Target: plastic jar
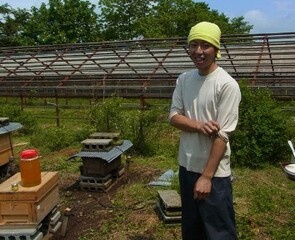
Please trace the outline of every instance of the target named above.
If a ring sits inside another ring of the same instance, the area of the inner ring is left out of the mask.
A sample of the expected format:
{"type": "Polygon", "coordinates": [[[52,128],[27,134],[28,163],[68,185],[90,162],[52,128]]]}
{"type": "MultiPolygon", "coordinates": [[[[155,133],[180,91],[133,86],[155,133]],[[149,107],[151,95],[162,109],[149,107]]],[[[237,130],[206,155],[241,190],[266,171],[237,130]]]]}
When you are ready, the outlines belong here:
{"type": "Polygon", "coordinates": [[[23,150],[20,155],[20,165],[19,163],[21,178],[21,185],[24,187],[32,187],[40,184],[41,182],[41,178],[40,163],[38,154],[37,150],[33,149],[26,149],[28,150],[23,150]]]}

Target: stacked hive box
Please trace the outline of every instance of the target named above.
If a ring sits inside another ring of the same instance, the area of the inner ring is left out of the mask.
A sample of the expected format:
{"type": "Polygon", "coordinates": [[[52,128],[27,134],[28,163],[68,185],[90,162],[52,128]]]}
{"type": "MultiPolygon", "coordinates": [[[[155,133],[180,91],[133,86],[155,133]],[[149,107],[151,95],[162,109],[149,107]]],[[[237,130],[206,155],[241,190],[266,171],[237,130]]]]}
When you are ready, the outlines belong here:
{"type": "MultiPolygon", "coordinates": [[[[12,150],[10,138],[9,133],[8,131],[3,131],[2,135],[1,133],[0,136],[0,166],[4,165],[4,164],[8,163],[10,156],[12,156],[12,150]]],[[[0,118],[0,124],[1,128],[3,128],[9,124],[9,120],[6,118],[0,118]]]]}
{"type": "Polygon", "coordinates": [[[61,215],[60,213],[56,208],[59,201],[58,178],[58,172],[42,172],[41,175],[42,179],[41,184],[33,187],[22,187],[20,173],[15,174],[0,185],[0,239],[42,239],[45,234],[49,231],[55,232],[60,227],[61,223],[59,220],[61,215]]]}
{"type": "Polygon", "coordinates": [[[127,140],[120,140],[120,134],[113,132],[98,132],[90,135],[88,138],[81,142],[83,146],[81,151],[70,158],[81,157],[83,164],[80,168],[81,177],[80,178],[80,186],[82,190],[99,191],[105,191],[109,190],[114,183],[124,175],[125,171],[125,167],[121,160],[121,155],[128,149],[132,146],[131,142],[127,140]]]}
{"type": "MultiPolygon", "coordinates": [[[[11,137],[11,133],[23,127],[21,124],[9,121],[9,118],[0,117],[0,167],[6,170],[7,172],[7,168],[11,157],[14,161],[12,141],[11,137]]],[[[2,175],[6,175],[6,172],[1,172],[2,175]]]]}
{"type": "MultiPolygon", "coordinates": [[[[93,157],[95,158],[89,157],[82,157],[83,164],[81,167],[82,171],[81,172],[83,176],[96,177],[104,177],[116,169],[121,165],[121,155],[109,162],[98,159],[100,158],[93,157]]],[[[83,146],[83,150],[81,151],[88,152],[103,152],[108,153],[113,147],[112,143],[112,139],[87,139],[83,141],[82,142],[83,146]]]]}
{"type": "Polygon", "coordinates": [[[158,200],[156,208],[160,218],[161,219],[163,220],[165,224],[170,225],[180,224],[181,220],[181,204],[180,195],[174,190],[158,190],[158,200]]]}

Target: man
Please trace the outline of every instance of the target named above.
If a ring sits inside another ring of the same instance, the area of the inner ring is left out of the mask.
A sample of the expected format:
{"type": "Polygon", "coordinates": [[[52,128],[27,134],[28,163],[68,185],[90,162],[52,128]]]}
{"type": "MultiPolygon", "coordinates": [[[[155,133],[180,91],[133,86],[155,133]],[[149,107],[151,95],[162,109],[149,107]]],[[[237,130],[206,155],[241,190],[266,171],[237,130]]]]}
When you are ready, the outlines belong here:
{"type": "Polygon", "coordinates": [[[169,118],[171,125],[181,130],[178,160],[180,166],[179,170],[180,192],[182,204],[182,234],[183,240],[200,240],[204,239],[217,240],[228,240],[237,239],[233,204],[231,179],[229,134],[235,130],[238,120],[238,111],[241,95],[238,84],[231,76],[216,63],[216,58],[220,58],[220,41],[221,31],[217,25],[209,22],[201,22],[192,27],[188,36],[189,52],[196,69],[184,73],[179,76],[173,95],[169,118]]]}

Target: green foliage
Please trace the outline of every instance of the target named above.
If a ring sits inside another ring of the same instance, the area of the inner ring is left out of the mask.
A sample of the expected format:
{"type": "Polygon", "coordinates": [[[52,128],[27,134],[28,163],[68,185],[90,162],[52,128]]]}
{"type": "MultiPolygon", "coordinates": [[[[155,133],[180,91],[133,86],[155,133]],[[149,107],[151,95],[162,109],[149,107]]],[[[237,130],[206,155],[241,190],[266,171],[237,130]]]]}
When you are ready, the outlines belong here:
{"type": "Polygon", "coordinates": [[[88,117],[89,117],[90,121],[94,126],[95,127],[96,131],[103,132],[120,132],[122,133],[125,120],[123,116],[122,105],[123,99],[121,98],[114,97],[112,98],[106,99],[101,102],[98,102],[91,107],[88,117]]]}
{"type": "Polygon", "coordinates": [[[223,29],[223,34],[233,34],[248,33],[252,30],[253,26],[254,25],[250,25],[246,22],[245,21],[244,17],[241,16],[241,17],[232,18],[230,21],[230,29],[223,29]]]}
{"type": "MultiPolygon", "coordinates": [[[[81,165],[81,161],[77,161],[71,160],[68,159],[69,156],[63,157],[56,156],[56,154],[51,154],[51,157],[49,158],[44,159],[43,156],[40,160],[41,168],[42,171],[59,171],[61,175],[65,173],[70,174],[75,174],[81,165]]],[[[42,148],[40,153],[39,151],[39,153],[42,157],[44,153],[45,154],[46,154],[46,150],[45,152],[42,148]]]]}
{"type": "Polygon", "coordinates": [[[0,46],[15,46],[17,45],[26,46],[46,44],[59,44],[89,42],[95,42],[103,40],[127,40],[137,38],[143,38],[183,37],[187,35],[190,27],[199,22],[204,20],[214,22],[220,25],[222,32],[226,34],[233,33],[248,33],[253,27],[246,22],[243,17],[239,17],[231,19],[216,10],[211,10],[208,4],[204,2],[197,2],[190,0],[158,0],[154,1],[142,0],[99,0],[97,6],[88,1],[74,0],[49,0],[48,4],[42,3],[40,8],[33,7],[29,10],[25,9],[14,9],[7,4],[0,5],[0,11],[3,21],[0,22],[0,46]]]}
{"type": "Polygon", "coordinates": [[[155,109],[151,110],[139,110],[128,120],[131,121],[128,125],[131,126],[131,131],[128,131],[128,135],[133,142],[135,151],[140,154],[146,155],[154,155],[158,144],[160,139],[158,137],[161,133],[162,122],[160,118],[159,110],[155,109]]]}
{"type": "Polygon", "coordinates": [[[54,151],[60,150],[69,146],[74,145],[76,144],[74,131],[63,127],[58,128],[54,127],[53,128],[39,129],[35,131],[34,132],[31,137],[30,141],[33,146],[37,148],[42,149],[43,152],[54,151]]]}
{"type": "Polygon", "coordinates": [[[287,141],[290,139],[291,132],[288,128],[290,119],[283,112],[276,101],[272,98],[269,90],[265,89],[252,89],[246,85],[246,82],[241,82],[240,85],[242,96],[242,100],[240,106],[240,113],[238,126],[232,137],[233,162],[234,165],[243,166],[254,168],[259,168],[266,164],[275,164],[290,157],[287,141]]]}
{"type": "Polygon", "coordinates": [[[163,110],[158,108],[151,109],[131,110],[126,110],[123,106],[124,100],[121,98],[114,97],[112,98],[106,99],[94,105],[90,110],[88,116],[96,131],[103,132],[120,132],[122,138],[130,140],[133,144],[133,149],[137,154],[150,155],[154,154],[159,146],[160,138],[157,137],[163,129],[163,122],[166,122],[166,116],[164,116],[165,120],[163,120],[163,110]]]}
{"type": "Polygon", "coordinates": [[[15,106],[16,105],[11,105],[5,104],[0,107],[0,116],[3,117],[8,117],[11,123],[12,122],[17,122],[23,125],[23,128],[18,131],[21,132],[25,134],[29,134],[32,133],[37,126],[37,122],[35,118],[32,117],[29,113],[21,111],[21,109],[20,108],[15,106]]]}
{"type": "Polygon", "coordinates": [[[124,39],[131,39],[137,37],[152,38],[175,37],[182,37],[186,36],[193,25],[201,21],[211,21],[219,24],[223,33],[248,33],[253,27],[246,22],[245,22],[243,17],[240,17],[231,19],[215,10],[211,10],[208,4],[204,2],[195,2],[191,0],[158,0],[151,4],[150,1],[136,1],[102,0],[98,3],[101,5],[101,11],[100,20],[103,27],[104,37],[107,40],[124,39]]]}
{"type": "Polygon", "coordinates": [[[198,4],[190,0],[157,0],[157,4],[153,5],[151,12],[147,17],[142,19],[141,23],[142,29],[142,36],[149,38],[175,37],[182,37],[187,35],[191,26],[197,23],[196,18],[201,15],[195,13],[201,9],[197,7],[198,4]],[[152,28],[149,26],[153,26],[152,28]]]}
{"type": "Polygon", "coordinates": [[[142,35],[147,38],[166,37],[186,37],[191,27],[197,23],[203,21],[210,21],[219,25],[223,33],[248,33],[252,28],[252,26],[245,22],[243,17],[235,18],[231,19],[227,17],[222,13],[220,13],[216,10],[211,10],[208,4],[204,2],[196,2],[189,0],[158,0],[158,4],[153,5],[151,13],[141,20],[142,28],[142,35]],[[153,28],[149,27],[153,25],[153,28]]]}
{"type": "Polygon", "coordinates": [[[9,15],[5,15],[5,21],[2,25],[2,29],[6,30],[4,36],[7,40],[2,46],[21,45],[58,44],[88,42],[98,41],[100,39],[100,35],[98,21],[98,16],[95,10],[95,5],[90,3],[89,1],[71,0],[49,0],[48,4],[42,3],[40,8],[32,7],[30,11],[18,9],[18,10],[11,9],[9,15]],[[13,31],[8,32],[9,26],[13,26],[13,31]]]}
{"type": "Polygon", "coordinates": [[[20,39],[21,32],[23,31],[24,27],[31,15],[30,12],[24,9],[15,9],[11,8],[8,4],[3,4],[5,5],[0,5],[0,12],[1,16],[0,27],[0,47],[7,46],[13,46],[20,45],[19,39],[20,39]]]}
{"type": "Polygon", "coordinates": [[[100,0],[99,3],[101,12],[100,17],[100,22],[105,40],[109,40],[132,39],[141,35],[140,28],[139,29],[141,19],[145,18],[149,14],[150,8],[150,1],[146,0],[132,0],[134,1],[126,0],[100,0]]]}

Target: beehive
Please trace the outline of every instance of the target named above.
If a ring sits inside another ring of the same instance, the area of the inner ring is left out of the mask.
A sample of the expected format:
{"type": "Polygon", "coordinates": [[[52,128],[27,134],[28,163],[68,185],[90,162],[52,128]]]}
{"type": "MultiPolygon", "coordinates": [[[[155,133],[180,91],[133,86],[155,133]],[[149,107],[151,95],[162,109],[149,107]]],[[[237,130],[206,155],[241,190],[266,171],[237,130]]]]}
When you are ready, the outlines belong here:
{"type": "Polygon", "coordinates": [[[39,224],[47,215],[54,207],[56,207],[59,201],[58,178],[58,172],[42,172],[41,175],[42,180],[40,184],[36,186],[32,187],[22,187],[21,182],[21,178],[20,173],[17,173],[8,179],[0,185],[0,228],[7,228],[7,226],[18,226],[22,227],[27,226],[35,226],[39,224]],[[16,183],[19,185],[17,190],[13,190],[12,185],[16,183]]]}
{"type": "Polygon", "coordinates": [[[8,163],[11,157],[13,157],[13,149],[11,135],[12,132],[22,128],[22,125],[18,123],[10,122],[9,123],[9,118],[0,117],[0,167],[8,163]]]}
{"type": "Polygon", "coordinates": [[[81,174],[81,175],[88,176],[98,177],[99,176],[105,176],[110,173],[114,171],[116,169],[121,166],[121,156],[119,156],[110,162],[106,162],[105,160],[98,158],[82,158],[83,164],[80,168],[81,174]]]}
{"type": "Polygon", "coordinates": [[[156,207],[159,214],[159,218],[163,220],[165,224],[170,225],[180,224],[181,220],[181,200],[180,196],[178,192],[174,190],[158,190],[158,198],[159,200],[156,207]]]}
{"type": "Polygon", "coordinates": [[[10,135],[8,134],[3,134],[1,135],[0,136],[0,166],[1,166],[9,162],[9,158],[13,155],[12,150],[10,139],[10,135]]]}

